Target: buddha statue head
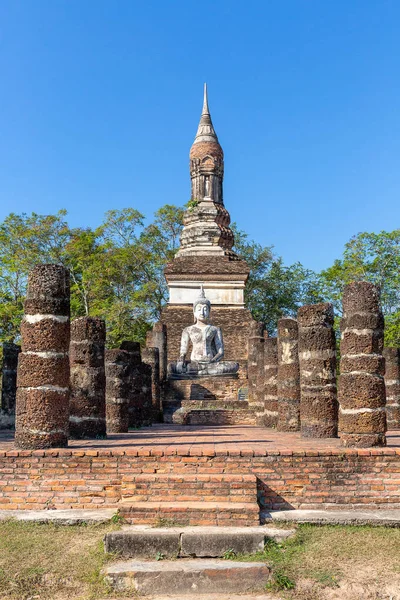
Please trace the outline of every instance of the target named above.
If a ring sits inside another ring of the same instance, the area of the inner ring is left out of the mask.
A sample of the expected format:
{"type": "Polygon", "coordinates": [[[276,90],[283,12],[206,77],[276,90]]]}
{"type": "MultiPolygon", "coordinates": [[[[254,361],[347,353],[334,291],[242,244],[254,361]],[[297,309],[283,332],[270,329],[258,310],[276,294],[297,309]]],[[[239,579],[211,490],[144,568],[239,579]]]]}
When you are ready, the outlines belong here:
{"type": "Polygon", "coordinates": [[[203,286],[201,286],[199,297],[195,301],[193,305],[194,322],[208,323],[209,321],[210,313],[211,309],[211,305],[210,301],[206,298],[203,286]]]}

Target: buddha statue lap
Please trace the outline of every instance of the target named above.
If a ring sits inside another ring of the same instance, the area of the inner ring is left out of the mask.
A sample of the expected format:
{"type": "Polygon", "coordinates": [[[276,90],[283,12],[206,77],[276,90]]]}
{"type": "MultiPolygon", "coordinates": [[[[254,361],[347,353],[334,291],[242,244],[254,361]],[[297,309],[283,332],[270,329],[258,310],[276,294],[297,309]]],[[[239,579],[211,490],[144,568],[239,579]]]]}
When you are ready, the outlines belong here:
{"type": "Polygon", "coordinates": [[[223,361],[224,351],[224,346],[221,329],[210,324],[210,320],[211,303],[205,296],[203,288],[201,288],[201,292],[199,298],[194,302],[193,309],[195,324],[184,329],[181,338],[180,356],[178,361],[169,364],[169,373],[176,376],[182,375],[215,376],[237,373],[240,364],[232,361],[223,361]],[[190,342],[192,345],[192,350],[189,362],[186,358],[189,348],[190,342]]]}

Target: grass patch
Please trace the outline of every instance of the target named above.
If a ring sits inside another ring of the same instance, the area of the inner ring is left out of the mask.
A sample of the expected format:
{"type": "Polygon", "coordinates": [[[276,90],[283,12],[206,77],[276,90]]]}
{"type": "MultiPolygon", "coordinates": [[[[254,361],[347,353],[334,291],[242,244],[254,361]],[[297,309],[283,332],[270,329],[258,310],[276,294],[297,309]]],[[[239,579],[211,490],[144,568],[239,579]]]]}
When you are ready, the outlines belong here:
{"type": "Polygon", "coordinates": [[[42,600],[61,600],[73,598],[77,600],[92,600],[107,596],[112,592],[103,580],[100,572],[105,563],[113,557],[104,553],[103,538],[106,532],[118,529],[118,525],[113,524],[64,526],[53,524],[37,524],[10,520],[0,522],[0,599],[5,600],[26,600],[31,597],[36,597],[42,600]]]}
{"type": "MultiPolygon", "coordinates": [[[[342,582],[347,580],[358,581],[363,577],[373,582],[384,582],[391,576],[400,572],[400,529],[363,526],[328,526],[300,525],[294,537],[280,543],[270,540],[264,550],[251,555],[237,555],[231,560],[248,561],[265,561],[272,569],[272,576],[267,588],[270,592],[293,590],[299,581],[306,580],[313,582],[321,588],[338,588],[342,582]]],[[[290,592],[285,598],[298,597],[296,592],[290,592]]]]}

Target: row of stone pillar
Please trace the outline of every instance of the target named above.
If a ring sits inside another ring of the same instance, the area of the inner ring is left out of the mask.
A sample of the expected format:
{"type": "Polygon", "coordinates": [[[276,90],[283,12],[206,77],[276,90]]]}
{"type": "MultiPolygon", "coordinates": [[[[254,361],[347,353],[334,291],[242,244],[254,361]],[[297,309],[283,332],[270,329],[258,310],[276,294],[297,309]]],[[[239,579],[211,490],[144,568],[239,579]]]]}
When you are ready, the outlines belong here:
{"type": "MultiPolygon", "coordinates": [[[[105,350],[106,331],[104,320],[84,317],[74,320],[70,325],[70,295],[68,270],[59,265],[38,265],[29,274],[27,296],[24,307],[25,312],[21,327],[22,349],[20,355],[15,349],[11,368],[3,369],[3,377],[11,379],[11,370],[15,381],[16,362],[18,362],[16,405],[16,425],[15,444],[21,448],[42,448],[67,446],[69,436],[76,439],[105,437],[106,433],[127,432],[128,428],[151,424],[159,415],[161,404],[159,380],[159,348],[146,348],[142,361],[139,343],[124,342],[119,350],[105,350]]],[[[10,393],[5,395],[11,408],[10,393]]],[[[10,366],[10,360],[4,364],[10,366]]]]}
{"type": "Polygon", "coordinates": [[[400,428],[400,350],[391,348],[385,349],[383,358],[383,342],[384,320],[380,309],[378,288],[364,281],[346,285],[343,296],[343,317],[341,321],[340,372],[337,391],[336,378],[336,341],[333,327],[334,321],[333,306],[328,303],[303,306],[299,309],[297,318],[283,318],[278,321],[278,338],[268,338],[262,330],[262,324],[254,323],[249,338],[249,403],[253,408],[259,423],[268,427],[276,427],[278,431],[300,431],[303,437],[320,438],[340,436],[343,445],[363,447],[385,445],[386,418],[390,428],[400,428]],[[385,376],[385,357],[387,363],[385,376]]]}

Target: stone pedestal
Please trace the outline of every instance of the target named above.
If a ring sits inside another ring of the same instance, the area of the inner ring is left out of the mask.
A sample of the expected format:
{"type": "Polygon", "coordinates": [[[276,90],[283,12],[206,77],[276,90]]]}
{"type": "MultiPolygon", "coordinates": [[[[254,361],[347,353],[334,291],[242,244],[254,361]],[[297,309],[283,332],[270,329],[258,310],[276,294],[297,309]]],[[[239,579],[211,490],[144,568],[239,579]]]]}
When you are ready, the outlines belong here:
{"type": "Polygon", "coordinates": [[[277,429],[280,431],[298,431],[300,428],[300,378],[298,354],[298,325],[296,319],[289,318],[283,318],[278,321],[278,371],[277,380],[278,402],[278,418],[277,429]]]}
{"type": "Polygon", "coordinates": [[[71,373],[70,380],[70,438],[77,439],[102,438],[106,436],[105,381],[104,351],[106,335],[105,321],[97,318],[83,317],[73,321],[71,325],[70,360],[70,369],[71,373]]]}
{"type": "Polygon", "coordinates": [[[263,388],[264,392],[264,408],[263,425],[266,427],[276,427],[278,420],[278,402],[277,385],[278,359],[277,338],[271,337],[265,337],[264,342],[264,384],[263,388]]]}
{"type": "Polygon", "coordinates": [[[390,430],[400,430],[400,349],[398,348],[388,347],[383,349],[383,355],[385,359],[385,376],[386,398],[386,406],[387,428],[390,430]]]}
{"type": "Polygon", "coordinates": [[[339,436],[343,445],[350,447],[386,446],[386,425],[384,367],[384,360],[382,356],[383,344],[384,321],[380,306],[379,289],[369,282],[356,282],[345,286],[343,296],[343,317],[341,321],[341,357],[338,396],[340,405],[339,414],[339,436]]]}
{"type": "Polygon", "coordinates": [[[328,303],[302,306],[298,312],[300,380],[301,389],[300,415],[302,436],[314,438],[337,437],[338,419],[338,408],[336,384],[336,342],[333,327],[334,319],[333,306],[328,303]]]}
{"type": "Polygon", "coordinates": [[[37,266],[29,273],[27,297],[24,306],[25,315],[21,325],[22,347],[18,365],[15,444],[19,448],[46,448],[67,446],[68,440],[69,410],[69,358],[70,324],[69,320],[70,306],[69,272],[60,265],[46,264],[37,266]]]}
{"type": "Polygon", "coordinates": [[[0,429],[9,429],[15,427],[15,411],[17,382],[17,375],[18,357],[21,350],[20,346],[12,343],[3,343],[3,350],[2,384],[1,395],[0,429]]]}

